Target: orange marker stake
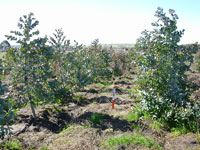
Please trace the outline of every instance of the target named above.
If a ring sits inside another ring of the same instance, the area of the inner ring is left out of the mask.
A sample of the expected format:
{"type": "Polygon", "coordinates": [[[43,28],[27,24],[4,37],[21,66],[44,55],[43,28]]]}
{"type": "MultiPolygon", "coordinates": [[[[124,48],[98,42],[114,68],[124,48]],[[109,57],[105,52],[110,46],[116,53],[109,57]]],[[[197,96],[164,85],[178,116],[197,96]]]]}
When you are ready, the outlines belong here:
{"type": "Polygon", "coordinates": [[[112,109],[114,109],[115,98],[115,94],[116,90],[115,91],[116,86],[114,84],[113,87],[113,91],[112,104],[112,109]]]}
{"type": "Polygon", "coordinates": [[[112,100],[112,109],[114,109],[114,106],[115,100],[112,100]]]}

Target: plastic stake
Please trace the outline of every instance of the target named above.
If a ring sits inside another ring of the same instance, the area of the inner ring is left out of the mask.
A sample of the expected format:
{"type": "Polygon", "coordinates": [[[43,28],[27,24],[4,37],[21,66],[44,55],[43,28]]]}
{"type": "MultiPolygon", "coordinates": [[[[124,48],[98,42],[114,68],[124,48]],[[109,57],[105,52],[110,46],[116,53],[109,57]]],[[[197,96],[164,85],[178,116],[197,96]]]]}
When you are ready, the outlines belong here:
{"type": "Polygon", "coordinates": [[[112,104],[112,109],[114,109],[115,100],[115,96],[116,88],[115,90],[116,86],[114,84],[113,87],[113,91],[112,104]]]}

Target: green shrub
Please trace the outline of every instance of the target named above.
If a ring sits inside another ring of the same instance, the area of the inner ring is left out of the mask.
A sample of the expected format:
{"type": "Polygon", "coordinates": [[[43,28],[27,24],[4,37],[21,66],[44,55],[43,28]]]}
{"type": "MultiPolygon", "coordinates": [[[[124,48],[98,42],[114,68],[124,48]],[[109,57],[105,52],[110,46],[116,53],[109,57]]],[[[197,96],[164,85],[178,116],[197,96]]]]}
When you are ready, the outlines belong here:
{"type": "Polygon", "coordinates": [[[142,110],[147,112],[155,119],[160,119],[166,122],[171,127],[176,126],[180,126],[184,125],[191,129],[192,131],[197,130],[197,117],[199,117],[199,108],[198,104],[194,101],[189,98],[195,89],[195,86],[191,83],[188,82],[185,72],[189,70],[192,62],[193,62],[193,54],[197,52],[197,44],[194,44],[188,47],[183,46],[178,44],[185,30],[177,31],[177,20],[178,18],[174,10],[169,10],[171,17],[166,16],[162,8],[158,8],[155,14],[159,21],[152,23],[154,30],[152,31],[143,31],[143,37],[139,38],[136,44],[136,49],[140,55],[137,60],[138,65],[140,70],[138,76],[138,82],[140,86],[139,92],[140,90],[141,102],[142,110]]]}

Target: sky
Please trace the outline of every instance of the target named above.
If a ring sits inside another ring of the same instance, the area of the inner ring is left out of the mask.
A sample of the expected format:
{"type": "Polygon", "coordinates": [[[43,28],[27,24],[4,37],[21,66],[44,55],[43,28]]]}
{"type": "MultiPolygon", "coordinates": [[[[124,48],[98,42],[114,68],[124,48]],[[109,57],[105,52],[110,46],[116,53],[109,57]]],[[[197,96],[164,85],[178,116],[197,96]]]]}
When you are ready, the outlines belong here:
{"type": "Polygon", "coordinates": [[[129,43],[135,43],[137,39],[141,36],[141,32],[146,29],[151,30],[151,23],[155,21],[157,17],[153,17],[158,6],[164,9],[167,14],[169,9],[174,9],[179,17],[178,24],[178,29],[186,29],[181,41],[182,44],[186,44],[200,42],[200,0],[0,0],[0,41],[6,40],[5,36],[12,30],[18,30],[17,24],[21,16],[29,14],[29,12],[33,12],[35,17],[39,22],[37,28],[40,32],[40,36],[52,36],[56,28],[57,29],[62,28],[67,38],[73,41],[75,40],[81,44],[88,45],[97,37],[102,44],[129,43]]]}

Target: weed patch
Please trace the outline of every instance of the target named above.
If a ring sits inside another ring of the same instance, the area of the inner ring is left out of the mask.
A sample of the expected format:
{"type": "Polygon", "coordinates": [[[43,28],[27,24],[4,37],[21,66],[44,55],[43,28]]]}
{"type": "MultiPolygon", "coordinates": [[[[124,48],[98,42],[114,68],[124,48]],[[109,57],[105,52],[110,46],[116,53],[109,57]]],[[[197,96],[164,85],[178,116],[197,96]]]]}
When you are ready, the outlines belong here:
{"type": "Polygon", "coordinates": [[[158,121],[154,120],[156,121],[154,121],[148,126],[151,128],[157,131],[160,131],[163,125],[163,124],[158,121]]]}
{"type": "Polygon", "coordinates": [[[90,123],[93,125],[101,124],[102,123],[104,118],[109,115],[105,114],[97,113],[95,113],[93,114],[92,115],[90,119],[90,123]]]}
{"type": "Polygon", "coordinates": [[[129,114],[125,116],[125,119],[129,121],[138,121],[140,117],[138,113],[134,113],[133,112],[129,113],[129,114]]]}
{"type": "Polygon", "coordinates": [[[48,150],[48,148],[44,146],[45,147],[43,147],[39,150],[48,150]]]}
{"type": "Polygon", "coordinates": [[[20,141],[16,140],[12,140],[10,141],[6,141],[4,145],[0,147],[1,148],[4,150],[23,150],[23,147],[20,141]]]}
{"type": "Polygon", "coordinates": [[[108,147],[112,148],[119,145],[124,144],[124,145],[128,145],[132,144],[139,145],[146,147],[152,148],[153,149],[160,150],[163,148],[157,144],[152,140],[146,137],[139,133],[136,134],[130,135],[128,135],[122,136],[118,138],[110,138],[106,141],[103,142],[103,145],[108,147]]]}
{"type": "Polygon", "coordinates": [[[78,128],[75,126],[71,126],[67,124],[65,129],[60,132],[59,135],[62,135],[67,132],[72,131],[78,128]]]}
{"type": "Polygon", "coordinates": [[[172,128],[171,130],[171,134],[174,136],[179,136],[187,133],[188,132],[185,126],[181,126],[183,127],[172,128]]]}

